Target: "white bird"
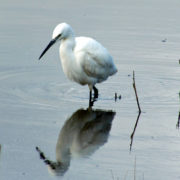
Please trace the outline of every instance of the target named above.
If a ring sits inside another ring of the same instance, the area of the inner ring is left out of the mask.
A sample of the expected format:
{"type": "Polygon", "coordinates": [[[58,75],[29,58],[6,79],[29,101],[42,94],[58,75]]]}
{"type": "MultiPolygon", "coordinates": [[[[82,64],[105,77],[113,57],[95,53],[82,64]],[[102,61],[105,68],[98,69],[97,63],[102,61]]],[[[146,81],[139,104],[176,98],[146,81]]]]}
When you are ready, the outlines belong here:
{"type": "Polygon", "coordinates": [[[112,56],[109,53],[106,48],[103,47],[100,43],[93,39],[88,37],[75,37],[73,30],[69,24],[65,23],[61,23],[55,27],[53,32],[52,39],[48,45],[41,54],[39,58],[40,59],[52,45],[59,41],[61,41],[59,50],[62,67],[65,74],[69,79],[78,83],[82,85],[88,85],[90,90],[89,97],[89,105],[92,106],[94,101],[98,98],[98,91],[94,84],[100,83],[106,80],[110,76],[116,73],[117,69],[114,64],[112,56]],[[94,90],[94,98],[92,102],[92,90],[94,90]]]}

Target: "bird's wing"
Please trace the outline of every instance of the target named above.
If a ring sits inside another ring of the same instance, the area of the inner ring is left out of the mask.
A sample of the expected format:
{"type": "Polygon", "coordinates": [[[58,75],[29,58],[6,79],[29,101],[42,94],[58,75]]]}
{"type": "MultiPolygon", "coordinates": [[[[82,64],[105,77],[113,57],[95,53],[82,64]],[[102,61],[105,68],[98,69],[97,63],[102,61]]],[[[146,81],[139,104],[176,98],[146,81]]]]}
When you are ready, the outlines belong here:
{"type": "Polygon", "coordinates": [[[80,38],[76,38],[76,48],[75,50],[78,57],[76,58],[78,62],[81,66],[86,74],[89,76],[98,78],[103,80],[107,78],[108,76],[113,74],[117,71],[114,65],[113,60],[111,56],[105,48],[99,43],[93,39],[84,37],[78,37],[80,38]]]}

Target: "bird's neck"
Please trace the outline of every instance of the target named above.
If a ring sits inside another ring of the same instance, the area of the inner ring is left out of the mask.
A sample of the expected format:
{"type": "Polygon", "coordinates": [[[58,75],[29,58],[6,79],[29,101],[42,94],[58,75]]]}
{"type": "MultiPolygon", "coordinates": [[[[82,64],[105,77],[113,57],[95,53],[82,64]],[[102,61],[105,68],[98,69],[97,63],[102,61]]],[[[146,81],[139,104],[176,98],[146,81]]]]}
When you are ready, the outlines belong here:
{"type": "Polygon", "coordinates": [[[75,45],[75,40],[73,36],[72,37],[65,39],[61,40],[60,51],[60,57],[62,61],[70,61],[72,60],[74,55],[73,52],[75,45]]]}
{"type": "Polygon", "coordinates": [[[62,53],[65,53],[67,51],[73,51],[73,50],[75,46],[75,39],[73,35],[69,37],[65,39],[63,39],[61,40],[60,51],[62,51],[62,53]]]}
{"type": "Polygon", "coordinates": [[[69,71],[73,71],[73,67],[74,68],[76,63],[75,60],[74,52],[75,44],[75,39],[73,35],[72,37],[70,37],[61,41],[60,50],[60,57],[63,70],[65,74],[69,77],[69,76],[71,72],[69,71]]]}

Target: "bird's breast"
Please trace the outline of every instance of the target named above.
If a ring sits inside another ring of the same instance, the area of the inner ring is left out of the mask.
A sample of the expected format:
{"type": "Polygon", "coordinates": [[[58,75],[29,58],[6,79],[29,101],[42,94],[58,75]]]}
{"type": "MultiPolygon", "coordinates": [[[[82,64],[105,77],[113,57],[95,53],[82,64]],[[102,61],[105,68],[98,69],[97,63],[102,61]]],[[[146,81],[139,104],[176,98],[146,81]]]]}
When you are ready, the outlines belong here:
{"type": "Polygon", "coordinates": [[[74,81],[82,85],[83,85],[87,84],[86,80],[84,78],[83,72],[81,68],[77,62],[76,61],[74,54],[71,52],[67,53],[60,49],[60,56],[62,67],[64,73],[68,78],[69,79],[72,81],[74,81]]]}

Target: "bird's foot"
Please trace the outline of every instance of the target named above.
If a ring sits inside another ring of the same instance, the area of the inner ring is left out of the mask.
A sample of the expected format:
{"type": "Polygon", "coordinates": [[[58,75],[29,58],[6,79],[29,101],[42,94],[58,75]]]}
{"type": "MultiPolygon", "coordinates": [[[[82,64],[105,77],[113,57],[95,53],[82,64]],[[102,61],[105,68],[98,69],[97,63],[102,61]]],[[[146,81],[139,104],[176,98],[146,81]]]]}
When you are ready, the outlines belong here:
{"type": "Polygon", "coordinates": [[[98,97],[95,98],[95,97],[91,98],[89,100],[89,107],[92,107],[92,105],[93,107],[95,100],[96,102],[98,97]]]}
{"type": "Polygon", "coordinates": [[[89,108],[93,106],[94,105],[94,101],[89,101],[89,108]]]}

